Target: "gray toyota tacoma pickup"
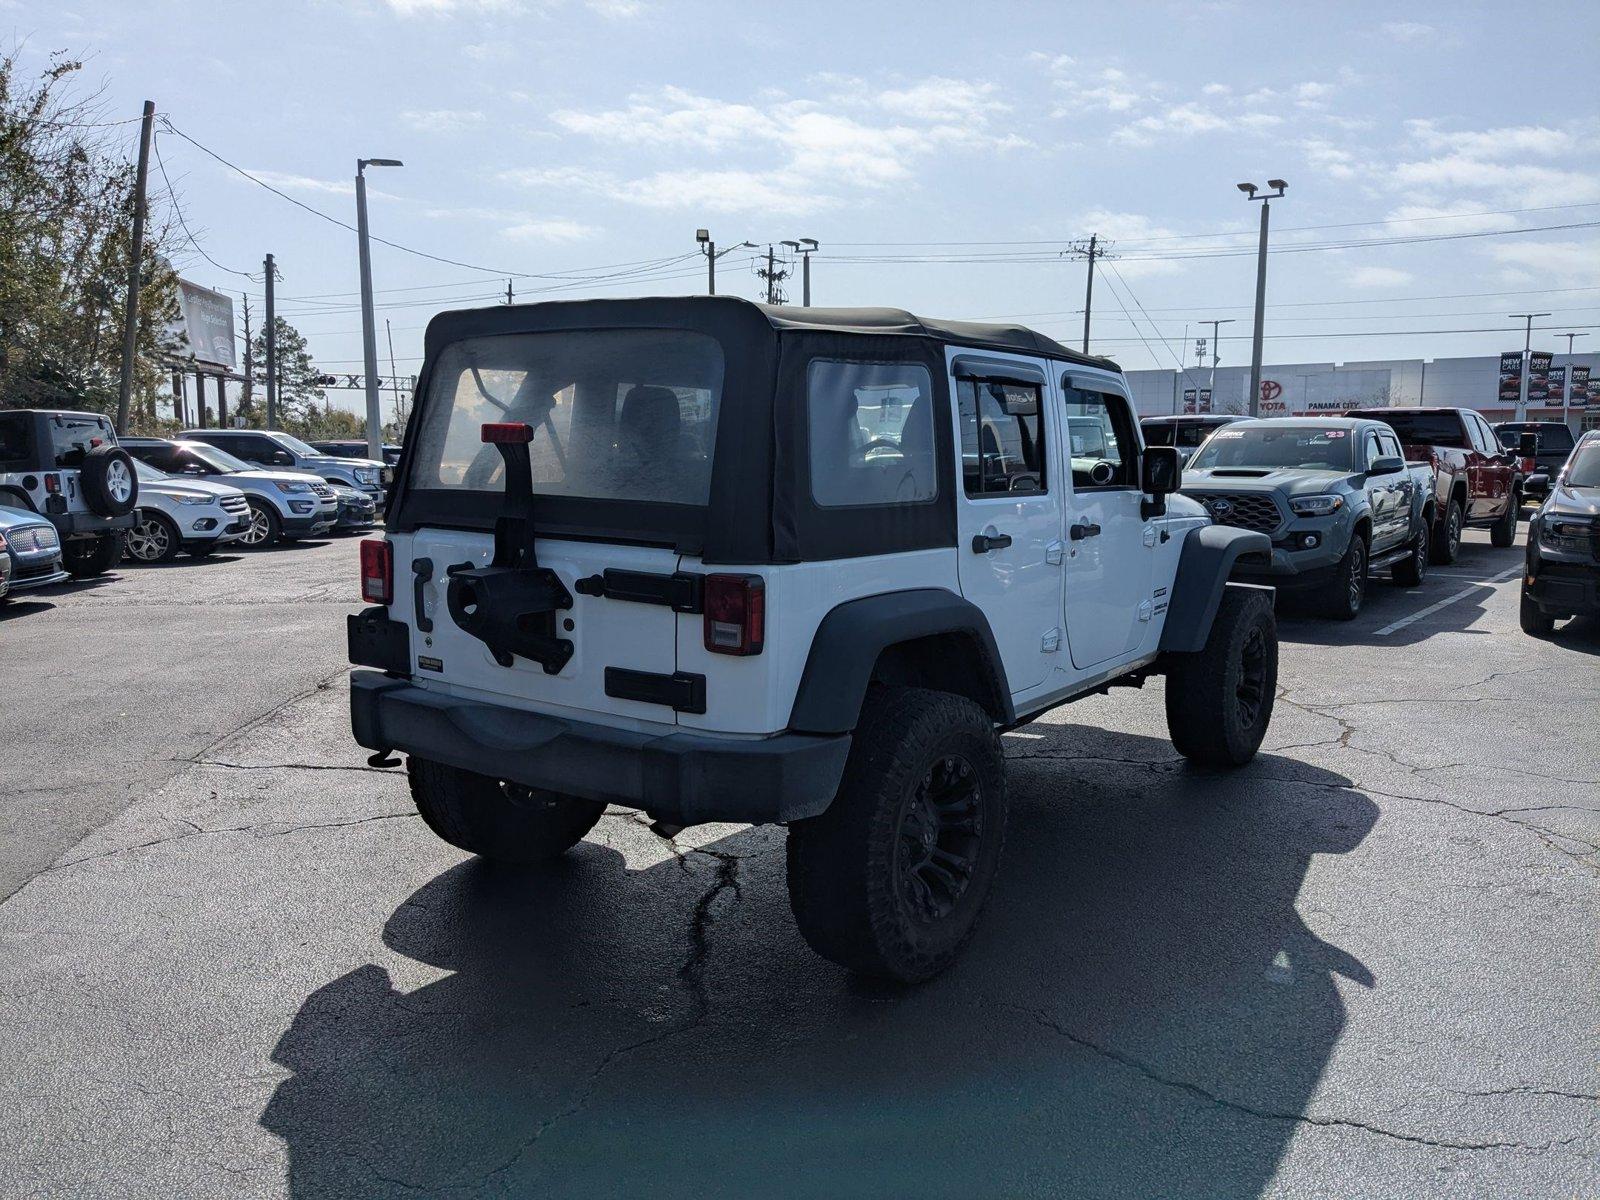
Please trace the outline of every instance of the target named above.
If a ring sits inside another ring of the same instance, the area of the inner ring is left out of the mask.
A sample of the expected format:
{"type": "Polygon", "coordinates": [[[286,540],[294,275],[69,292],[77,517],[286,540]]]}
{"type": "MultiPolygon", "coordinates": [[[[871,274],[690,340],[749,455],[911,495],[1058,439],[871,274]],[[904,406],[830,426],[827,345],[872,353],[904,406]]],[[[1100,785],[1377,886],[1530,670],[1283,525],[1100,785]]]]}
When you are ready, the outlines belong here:
{"type": "Polygon", "coordinates": [[[1185,469],[1183,492],[1202,503],[1217,523],[1266,533],[1272,540],[1271,564],[1241,565],[1238,574],[1290,592],[1318,590],[1326,615],[1351,620],[1361,609],[1370,570],[1388,567],[1396,584],[1417,586],[1427,569],[1433,510],[1433,472],[1427,463],[1406,463],[1394,431],[1379,421],[1343,418],[1281,418],[1235,424],[1215,431],[1185,469]]]}

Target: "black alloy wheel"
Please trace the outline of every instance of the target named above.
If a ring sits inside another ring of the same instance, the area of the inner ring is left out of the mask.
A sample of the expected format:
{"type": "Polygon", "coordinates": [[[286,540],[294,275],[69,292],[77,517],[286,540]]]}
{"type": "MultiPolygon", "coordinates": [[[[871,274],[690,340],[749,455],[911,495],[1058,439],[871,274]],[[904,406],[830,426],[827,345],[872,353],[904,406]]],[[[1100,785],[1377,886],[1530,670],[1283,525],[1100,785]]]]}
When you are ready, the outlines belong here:
{"type": "Polygon", "coordinates": [[[895,890],[908,915],[923,924],[941,920],[953,912],[972,878],[983,833],[983,814],[978,773],[965,758],[951,754],[935,761],[917,788],[907,797],[902,810],[897,842],[895,890]]]}

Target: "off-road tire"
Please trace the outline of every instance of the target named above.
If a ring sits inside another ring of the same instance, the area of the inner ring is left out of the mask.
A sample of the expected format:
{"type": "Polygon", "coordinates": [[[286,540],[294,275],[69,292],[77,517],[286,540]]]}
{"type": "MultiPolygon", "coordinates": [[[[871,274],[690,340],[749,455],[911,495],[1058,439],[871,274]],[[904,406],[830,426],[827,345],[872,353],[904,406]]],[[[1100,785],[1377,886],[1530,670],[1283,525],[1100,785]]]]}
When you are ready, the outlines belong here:
{"type": "Polygon", "coordinates": [[[1439,521],[1433,532],[1430,552],[1433,565],[1448,565],[1454,563],[1458,558],[1465,515],[1460,501],[1453,498],[1440,516],[1439,521]]]}
{"type": "Polygon", "coordinates": [[[133,511],[137,501],[138,483],[133,461],[126,451],[114,445],[102,445],[89,450],[82,459],[80,478],[85,500],[92,511],[104,517],[121,517],[133,511]]]}
{"type": "Polygon", "coordinates": [[[271,504],[248,496],[247,503],[251,514],[252,526],[237,543],[244,549],[259,549],[271,547],[283,539],[281,519],[271,504]]]}
{"type": "Polygon", "coordinates": [[[950,965],[974,931],[998,868],[1004,840],[1007,802],[1004,756],[993,722],[981,707],[965,697],[927,689],[875,687],[868,693],[836,798],[822,815],[790,824],[786,843],[789,902],[801,934],[816,953],[857,973],[908,983],[928,979],[950,965]],[[926,880],[943,875],[958,884],[930,887],[926,880]],[[957,871],[948,869],[953,856],[965,865],[957,871]],[[946,804],[932,803],[933,795],[944,796],[946,804]]]}
{"type": "Polygon", "coordinates": [[[62,546],[63,565],[76,578],[92,578],[103,574],[121,560],[124,550],[124,539],[120,532],[99,534],[91,539],[69,539],[62,546]]]}
{"type": "Polygon", "coordinates": [[[139,523],[123,537],[126,555],[132,561],[143,563],[166,563],[175,558],[181,549],[181,537],[177,526],[163,514],[152,510],[140,510],[137,518],[139,523]],[[136,552],[135,546],[143,547],[143,553],[136,552]]]}
{"type": "Polygon", "coordinates": [[[582,840],[603,815],[605,804],[508,783],[465,770],[413,756],[406,760],[410,787],[417,810],[431,830],[447,843],[493,861],[524,864],[553,860],[582,840]]]}
{"type": "Polygon", "coordinates": [[[1370,557],[1366,536],[1359,532],[1354,532],[1336,570],[1328,592],[1323,598],[1322,607],[1324,615],[1339,620],[1353,620],[1363,608],[1367,588],[1370,557]]]}
{"type": "Polygon", "coordinates": [[[1180,755],[1207,766],[1227,767],[1244,765],[1255,756],[1270,723],[1275,698],[1278,667],[1278,641],[1272,602],[1264,592],[1230,587],[1225,591],[1204,647],[1198,652],[1169,654],[1166,659],[1165,703],[1169,737],[1180,755]]]}
{"type": "Polygon", "coordinates": [[[1497,548],[1507,548],[1515,544],[1521,505],[1521,492],[1517,489],[1509,498],[1506,513],[1491,527],[1491,545],[1497,548]]]}
{"type": "Polygon", "coordinates": [[[1530,636],[1542,638],[1550,636],[1554,630],[1555,617],[1546,613],[1528,594],[1524,593],[1520,596],[1519,613],[1519,622],[1522,632],[1530,636]]]}
{"type": "Polygon", "coordinates": [[[1431,554],[1431,521],[1424,520],[1419,523],[1417,532],[1413,540],[1409,557],[1393,565],[1390,576],[1397,585],[1414,588],[1421,585],[1425,577],[1431,554]]]}

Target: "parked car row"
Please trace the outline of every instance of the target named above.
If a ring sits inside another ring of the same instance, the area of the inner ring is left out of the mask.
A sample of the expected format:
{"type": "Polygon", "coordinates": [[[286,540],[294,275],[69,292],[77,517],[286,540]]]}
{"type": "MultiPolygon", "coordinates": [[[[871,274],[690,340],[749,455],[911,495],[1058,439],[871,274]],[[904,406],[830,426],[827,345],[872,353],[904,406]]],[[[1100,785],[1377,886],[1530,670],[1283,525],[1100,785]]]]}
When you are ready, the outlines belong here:
{"type": "Polygon", "coordinates": [[[0,410],[0,600],[24,590],[101,574],[125,556],[140,563],[166,563],[182,552],[200,558],[222,547],[255,548],[339,529],[365,529],[380,519],[391,468],[371,460],[326,454],[283,432],[240,430],[191,430],[176,439],[136,437],[118,439],[110,422],[100,414],[46,410],[0,410]]]}

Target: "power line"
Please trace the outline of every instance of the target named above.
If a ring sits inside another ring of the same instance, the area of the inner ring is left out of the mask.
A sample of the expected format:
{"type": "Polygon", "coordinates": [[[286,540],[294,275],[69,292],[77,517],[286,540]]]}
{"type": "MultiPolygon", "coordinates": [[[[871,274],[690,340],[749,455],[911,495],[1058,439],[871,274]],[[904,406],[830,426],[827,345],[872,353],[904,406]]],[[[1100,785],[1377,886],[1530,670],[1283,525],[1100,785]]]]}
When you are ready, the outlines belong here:
{"type": "Polygon", "coordinates": [[[212,257],[203,247],[188,226],[181,205],[166,169],[160,150],[158,137],[152,137],[152,144],[159,170],[166,188],[167,193],[180,226],[191,247],[209,264],[222,272],[255,281],[260,280],[260,275],[238,270],[225,266],[212,257]]]}

